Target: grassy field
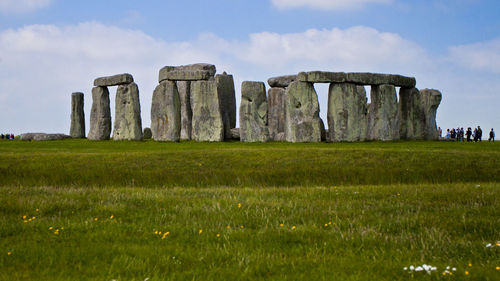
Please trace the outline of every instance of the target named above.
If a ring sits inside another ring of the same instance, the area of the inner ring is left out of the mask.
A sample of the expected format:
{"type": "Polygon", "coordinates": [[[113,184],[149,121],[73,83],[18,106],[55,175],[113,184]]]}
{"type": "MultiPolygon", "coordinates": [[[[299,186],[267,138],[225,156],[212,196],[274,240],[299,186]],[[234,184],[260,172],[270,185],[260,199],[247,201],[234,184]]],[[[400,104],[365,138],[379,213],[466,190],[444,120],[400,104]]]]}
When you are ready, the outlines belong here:
{"type": "Polygon", "coordinates": [[[500,215],[500,145],[488,143],[467,144],[432,142],[309,144],[269,143],[265,144],[218,143],[92,142],[81,140],[51,142],[0,142],[0,280],[343,280],[500,280],[500,215]],[[437,267],[431,274],[403,269],[424,264],[437,267]]]}

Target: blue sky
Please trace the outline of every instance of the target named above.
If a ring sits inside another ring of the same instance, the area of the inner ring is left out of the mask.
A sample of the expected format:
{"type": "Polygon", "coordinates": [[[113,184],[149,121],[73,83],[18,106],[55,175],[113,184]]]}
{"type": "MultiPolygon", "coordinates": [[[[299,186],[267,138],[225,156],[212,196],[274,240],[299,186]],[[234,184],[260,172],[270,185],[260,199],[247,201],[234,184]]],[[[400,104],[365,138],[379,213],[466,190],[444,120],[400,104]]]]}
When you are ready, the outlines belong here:
{"type": "MultiPolygon", "coordinates": [[[[418,88],[436,88],[443,92],[444,99],[438,111],[438,123],[442,128],[461,126],[500,127],[500,116],[497,109],[500,99],[500,2],[476,0],[428,0],[414,1],[392,0],[299,0],[131,1],[0,0],[0,131],[18,133],[32,131],[69,132],[70,92],[83,91],[85,95],[86,118],[89,119],[92,82],[98,76],[127,72],[133,74],[140,89],[143,127],[150,126],[149,114],[152,92],[157,83],[157,73],[162,66],[205,62],[216,64],[219,73],[225,70],[235,76],[238,102],[240,83],[245,80],[264,81],[273,76],[308,70],[349,71],[365,71],[402,74],[416,77],[418,88]]],[[[322,117],[326,121],[327,85],[317,85],[322,117]]]]}

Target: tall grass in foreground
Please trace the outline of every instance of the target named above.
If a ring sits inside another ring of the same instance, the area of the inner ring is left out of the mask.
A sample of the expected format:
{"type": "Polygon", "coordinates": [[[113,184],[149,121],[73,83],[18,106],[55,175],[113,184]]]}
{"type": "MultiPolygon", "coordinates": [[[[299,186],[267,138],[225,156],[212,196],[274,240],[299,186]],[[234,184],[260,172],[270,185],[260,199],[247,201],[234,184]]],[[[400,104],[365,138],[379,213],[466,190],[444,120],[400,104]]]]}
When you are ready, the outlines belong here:
{"type": "Polygon", "coordinates": [[[285,280],[407,280],[413,278],[417,280],[500,280],[500,247],[484,247],[500,239],[500,187],[498,183],[477,185],[473,184],[371,186],[332,186],[303,188],[190,188],[146,189],[138,187],[84,188],[28,187],[0,187],[0,280],[147,280],[251,280],[262,279],[285,280]],[[407,273],[402,267],[425,264],[436,266],[438,270],[430,275],[422,272],[407,273]],[[454,267],[453,275],[442,275],[447,266],[454,267]]]}
{"type": "Polygon", "coordinates": [[[205,143],[185,142],[181,143],[135,142],[95,142],[84,140],[67,140],[35,143],[14,141],[0,143],[0,186],[115,186],[166,187],[258,187],[350,185],[368,184],[372,185],[395,184],[492,182],[500,182],[500,143],[495,143],[403,142],[332,143],[306,144],[274,143],[248,144],[236,142],[224,143],[205,143]]]}

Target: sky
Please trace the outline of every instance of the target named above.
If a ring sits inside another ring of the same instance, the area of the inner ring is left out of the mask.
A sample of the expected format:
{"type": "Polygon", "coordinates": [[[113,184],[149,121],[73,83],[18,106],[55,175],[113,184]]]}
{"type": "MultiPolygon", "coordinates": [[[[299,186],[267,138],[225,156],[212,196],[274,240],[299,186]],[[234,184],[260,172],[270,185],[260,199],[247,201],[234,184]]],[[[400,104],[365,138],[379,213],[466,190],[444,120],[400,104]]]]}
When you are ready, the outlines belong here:
{"type": "MultiPolygon", "coordinates": [[[[93,80],[98,77],[130,72],[139,86],[143,127],[149,127],[152,93],[157,84],[158,71],[165,65],[182,65],[202,62],[216,64],[218,73],[226,72],[234,75],[238,108],[241,95],[240,86],[243,81],[266,81],[271,77],[315,70],[346,72],[370,72],[399,74],[416,77],[418,89],[430,88],[440,90],[444,96],[437,115],[437,123],[441,128],[482,126],[484,132],[500,126],[500,0],[252,0],[205,0],[161,1],[91,0],[81,1],[59,0],[0,0],[0,132],[18,134],[27,132],[70,133],[71,92],[84,92],[86,127],[88,133],[93,80]]],[[[328,84],[315,84],[320,103],[320,115],[326,123],[328,84]]],[[[115,87],[110,92],[113,117],[115,87]]]]}

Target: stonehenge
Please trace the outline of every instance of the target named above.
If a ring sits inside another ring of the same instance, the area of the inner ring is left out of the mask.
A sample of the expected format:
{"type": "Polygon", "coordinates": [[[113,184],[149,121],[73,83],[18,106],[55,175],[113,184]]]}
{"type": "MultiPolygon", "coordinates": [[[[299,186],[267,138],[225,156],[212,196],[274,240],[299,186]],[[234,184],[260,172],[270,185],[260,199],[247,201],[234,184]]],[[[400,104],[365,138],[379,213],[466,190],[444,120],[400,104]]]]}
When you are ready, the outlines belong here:
{"type": "MultiPolygon", "coordinates": [[[[220,142],[226,140],[237,140],[244,142],[286,141],[291,142],[341,142],[411,140],[438,140],[436,114],[443,95],[436,89],[416,89],[416,78],[390,74],[313,71],[269,78],[267,82],[270,87],[267,91],[264,82],[243,81],[241,85],[241,99],[239,109],[239,129],[237,125],[236,97],[233,76],[226,73],[216,74],[216,65],[200,63],[180,66],[165,66],[159,70],[158,84],[153,93],[151,108],[151,129],[146,128],[143,133],[138,88],[132,75],[127,73],[95,79],[92,91],[92,104],[88,140],[109,140],[111,135],[111,118],[108,86],[117,86],[113,135],[113,140],[139,140],[152,138],[156,141],[171,141],[192,140],[200,142],[220,142]],[[328,83],[327,128],[320,117],[318,95],[314,87],[315,83],[328,83]],[[370,102],[368,102],[366,87],[370,87],[370,102]]],[[[83,107],[83,93],[72,93],[72,103],[70,137],[85,138],[85,125],[83,107]]]]}

